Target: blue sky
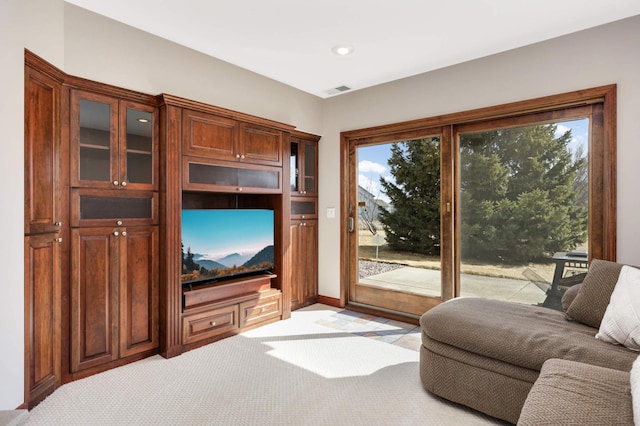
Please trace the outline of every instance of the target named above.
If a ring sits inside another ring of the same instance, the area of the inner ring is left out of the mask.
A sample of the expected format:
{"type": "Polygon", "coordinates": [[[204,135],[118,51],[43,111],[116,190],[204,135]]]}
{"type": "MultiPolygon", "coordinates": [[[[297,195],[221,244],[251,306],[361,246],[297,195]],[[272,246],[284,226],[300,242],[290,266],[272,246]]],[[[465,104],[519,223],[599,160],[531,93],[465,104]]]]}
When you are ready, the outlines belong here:
{"type": "MultiPolygon", "coordinates": [[[[388,201],[390,201],[382,191],[382,187],[379,183],[379,178],[383,177],[389,181],[393,181],[393,177],[390,172],[387,160],[390,156],[390,151],[391,143],[367,146],[358,148],[358,183],[376,197],[388,201]]],[[[578,145],[584,145],[586,154],[588,145],[588,119],[584,119],[566,122],[557,123],[556,136],[560,136],[569,129],[572,130],[572,135],[573,139],[570,145],[571,149],[575,150],[578,145]]]]}
{"type": "Polygon", "coordinates": [[[207,258],[214,260],[235,252],[242,254],[247,253],[254,253],[269,245],[273,245],[274,231],[273,227],[274,219],[272,210],[182,210],[182,240],[185,252],[189,246],[192,253],[204,254],[207,258]]]}

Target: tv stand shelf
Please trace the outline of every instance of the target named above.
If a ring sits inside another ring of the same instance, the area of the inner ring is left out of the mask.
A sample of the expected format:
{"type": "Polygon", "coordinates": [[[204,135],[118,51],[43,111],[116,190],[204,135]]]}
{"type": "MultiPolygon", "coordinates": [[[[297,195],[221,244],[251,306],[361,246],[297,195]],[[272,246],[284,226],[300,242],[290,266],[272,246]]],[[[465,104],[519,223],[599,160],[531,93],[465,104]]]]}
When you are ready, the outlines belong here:
{"type": "Polygon", "coordinates": [[[271,288],[271,280],[277,276],[271,274],[262,274],[253,276],[232,279],[219,282],[200,285],[191,289],[183,289],[184,307],[182,318],[182,344],[194,348],[257,326],[282,319],[282,292],[277,289],[271,288]]]}

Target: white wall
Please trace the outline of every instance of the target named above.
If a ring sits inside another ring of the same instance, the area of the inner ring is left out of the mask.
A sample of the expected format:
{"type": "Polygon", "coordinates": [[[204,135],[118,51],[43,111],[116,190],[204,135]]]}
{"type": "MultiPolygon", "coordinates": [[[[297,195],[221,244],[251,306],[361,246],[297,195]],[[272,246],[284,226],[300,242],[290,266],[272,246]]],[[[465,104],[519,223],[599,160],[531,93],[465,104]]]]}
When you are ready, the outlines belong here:
{"type": "Polygon", "coordinates": [[[319,134],[322,129],[322,99],[222,61],[204,55],[176,44],[90,12],[73,5],[65,4],[65,73],[150,94],[167,93],[274,120],[293,125],[304,131],[319,134]]]}
{"type": "Polygon", "coordinates": [[[24,376],[23,371],[24,334],[23,319],[24,314],[23,267],[23,206],[24,110],[23,106],[24,92],[24,48],[28,48],[60,68],[63,64],[63,0],[3,0],[0,4],[0,61],[2,65],[0,73],[0,91],[3,95],[0,99],[0,121],[2,154],[0,160],[0,197],[2,201],[0,217],[0,234],[2,238],[0,245],[0,268],[2,275],[0,283],[0,410],[14,409],[23,403],[24,376]]]}
{"type": "Polygon", "coordinates": [[[341,131],[357,129],[462,111],[615,83],[618,85],[618,130],[617,134],[618,148],[618,212],[617,249],[619,261],[640,266],[640,223],[638,214],[640,207],[637,184],[640,179],[640,169],[636,164],[640,156],[640,47],[640,15],[632,18],[545,42],[360,91],[329,99],[325,104],[325,123],[320,154],[319,247],[319,285],[321,295],[339,298],[340,227],[339,218],[327,219],[324,214],[327,207],[340,207],[340,176],[335,171],[339,163],[339,135],[341,131]]]}

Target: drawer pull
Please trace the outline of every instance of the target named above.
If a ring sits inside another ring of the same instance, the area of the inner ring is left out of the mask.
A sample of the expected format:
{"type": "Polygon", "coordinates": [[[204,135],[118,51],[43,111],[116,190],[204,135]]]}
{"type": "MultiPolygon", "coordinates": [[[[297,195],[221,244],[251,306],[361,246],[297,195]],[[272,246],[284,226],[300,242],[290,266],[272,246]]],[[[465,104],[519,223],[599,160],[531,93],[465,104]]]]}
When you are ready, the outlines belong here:
{"type": "Polygon", "coordinates": [[[215,321],[211,321],[210,324],[212,326],[216,326],[217,325],[215,321]]]}

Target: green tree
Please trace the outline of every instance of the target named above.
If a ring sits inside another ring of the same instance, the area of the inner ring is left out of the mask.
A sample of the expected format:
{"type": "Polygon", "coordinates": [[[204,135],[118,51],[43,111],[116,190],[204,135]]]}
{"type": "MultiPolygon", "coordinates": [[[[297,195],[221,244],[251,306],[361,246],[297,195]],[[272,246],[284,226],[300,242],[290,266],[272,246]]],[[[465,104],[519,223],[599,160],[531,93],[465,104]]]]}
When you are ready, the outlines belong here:
{"type": "MultiPolygon", "coordinates": [[[[461,135],[460,141],[460,156],[461,248],[463,258],[487,261],[528,262],[548,258],[553,252],[569,250],[586,241],[587,235],[588,200],[586,155],[580,148],[572,154],[569,144],[572,139],[571,130],[556,138],[557,124],[544,124],[461,135]]],[[[393,143],[388,163],[395,182],[381,179],[381,183],[390,201],[391,208],[382,208],[380,216],[389,246],[395,250],[416,252],[431,255],[439,255],[440,231],[440,143],[438,138],[426,138],[416,140],[393,143]]]]}
{"type": "Polygon", "coordinates": [[[586,240],[588,207],[583,183],[586,167],[586,159],[583,152],[578,151],[573,156],[568,145],[572,139],[571,130],[556,138],[557,125],[545,124],[463,135],[460,140],[461,158],[461,224],[462,256],[467,259],[475,259],[491,261],[525,262],[543,259],[556,251],[572,249],[586,240]]]}
{"type": "Polygon", "coordinates": [[[380,179],[381,184],[390,200],[390,208],[380,207],[380,216],[387,242],[392,249],[435,255],[439,254],[440,248],[440,138],[434,137],[407,141],[392,144],[390,157],[388,163],[395,182],[380,179]]]}

